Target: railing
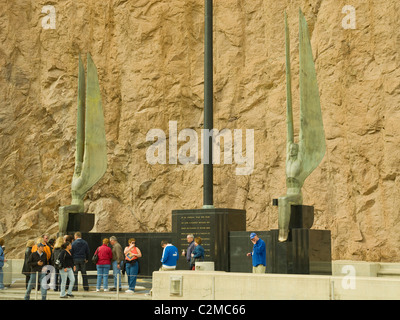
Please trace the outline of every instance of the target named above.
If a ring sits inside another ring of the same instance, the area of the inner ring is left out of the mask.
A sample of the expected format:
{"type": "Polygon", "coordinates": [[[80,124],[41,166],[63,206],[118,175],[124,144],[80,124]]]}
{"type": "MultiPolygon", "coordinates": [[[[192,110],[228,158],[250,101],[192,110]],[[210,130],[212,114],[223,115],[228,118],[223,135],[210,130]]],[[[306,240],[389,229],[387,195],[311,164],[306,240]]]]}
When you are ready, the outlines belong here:
{"type": "MultiPolygon", "coordinates": [[[[3,277],[3,283],[5,283],[5,287],[11,286],[15,283],[16,279],[15,275],[21,275],[16,278],[19,280],[26,277],[23,275],[36,274],[34,287],[30,293],[34,295],[34,299],[37,300],[38,298],[38,292],[42,286],[47,290],[52,289],[54,290],[57,286],[61,289],[62,282],[61,278],[61,274],[58,269],[51,265],[48,265],[43,268],[41,272],[30,272],[22,274],[22,272],[9,272],[5,270],[9,266],[5,266],[2,271],[3,277]],[[59,274],[60,277],[56,284],[56,274],[59,274]],[[45,274],[43,278],[40,277],[40,273],[45,274]],[[39,280],[41,281],[39,288],[39,280]]],[[[87,271],[86,273],[86,277],[92,279],[96,276],[97,277],[102,276],[100,277],[108,276],[107,283],[108,287],[108,281],[113,280],[115,276],[117,281],[115,289],[116,293],[116,299],[119,300],[120,298],[120,284],[123,283],[123,277],[121,277],[121,271],[115,275],[112,273],[100,273],[97,271],[87,271]]],[[[139,279],[151,279],[151,276],[145,276],[135,275],[139,279]]],[[[79,274],[74,272],[75,282],[79,279],[79,274]]],[[[67,293],[68,286],[65,280],[65,290],[67,293]]],[[[125,273],[126,279],[128,279],[129,275],[125,273]]],[[[104,286],[104,277],[102,280],[103,288],[104,286]]],[[[79,281],[79,285],[82,285],[82,281],[79,281]]],[[[81,277],[85,276],[81,273],[81,277]]],[[[72,285],[76,285],[75,283],[72,285]]],[[[25,280],[24,283],[25,286],[25,280]]]]}

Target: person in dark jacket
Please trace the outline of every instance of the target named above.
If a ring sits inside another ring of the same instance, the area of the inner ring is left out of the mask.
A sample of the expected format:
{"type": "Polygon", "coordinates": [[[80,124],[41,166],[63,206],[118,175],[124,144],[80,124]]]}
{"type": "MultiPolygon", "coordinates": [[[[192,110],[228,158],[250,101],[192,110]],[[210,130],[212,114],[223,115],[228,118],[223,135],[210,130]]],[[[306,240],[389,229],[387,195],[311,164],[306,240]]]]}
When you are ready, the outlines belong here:
{"type": "Polygon", "coordinates": [[[28,260],[28,266],[30,267],[31,273],[24,299],[29,301],[30,297],[30,293],[32,289],[36,284],[36,277],[38,273],[38,280],[41,285],[41,290],[42,300],[46,300],[48,286],[46,282],[42,282],[46,275],[47,268],[48,262],[46,253],[44,251],[44,245],[41,243],[37,243],[37,251],[33,252],[30,256],[28,260]]]}
{"type": "Polygon", "coordinates": [[[195,245],[194,238],[193,234],[188,234],[187,237],[188,247],[186,251],[184,249],[182,252],[182,256],[185,256],[188,263],[189,269],[190,271],[192,268],[191,262],[192,258],[191,256],[195,248],[195,245]]]}
{"type": "Polygon", "coordinates": [[[66,242],[60,247],[63,249],[60,254],[59,258],[62,266],[60,270],[61,280],[61,287],[60,298],[64,298],[73,297],[72,292],[75,280],[74,273],[75,268],[74,263],[73,257],[71,252],[72,246],[70,242],[66,242]],[[68,290],[67,294],[65,293],[67,278],[69,279],[69,283],[68,290]]]}
{"type": "Polygon", "coordinates": [[[195,248],[192,254],[191,255],[192,259],[191,260],[191,264],[192,270],[194,270],[196,261],[203,261],[204,259],[204,249],[201,245],[202,241],[200,237],[196,237],[194,243],[195,241],[195,248]]]}
{"type": "Polygon", "coordinates": [[[83,287],[85,291],[88,291],[89,289],[87,274],[86,269],[86,264],[89,259],[89,247],[87,242],[81,238],[82,236],[80,232],[76,232],[74,235],[75,240],[72,244],[72,251],[75,268],[74,274],[75,276],[75,284],[73,290],[76,291],[78,290],[78,272],[81,271],[83,283],[83,287]]]}
{"type": "Polygon", "coordinates": [[[28,261],[30,256],[32,252],[32,248],[35,243],[33,240],[28,240],[26,247],[24,258],[24,262],[22,270],[22,274],[24,274],[26,278],[26,283],[25,281],[26,287],[27,290],[28,286],[28,285],[31,273],[31,269],[28,264],[28,261]]]}

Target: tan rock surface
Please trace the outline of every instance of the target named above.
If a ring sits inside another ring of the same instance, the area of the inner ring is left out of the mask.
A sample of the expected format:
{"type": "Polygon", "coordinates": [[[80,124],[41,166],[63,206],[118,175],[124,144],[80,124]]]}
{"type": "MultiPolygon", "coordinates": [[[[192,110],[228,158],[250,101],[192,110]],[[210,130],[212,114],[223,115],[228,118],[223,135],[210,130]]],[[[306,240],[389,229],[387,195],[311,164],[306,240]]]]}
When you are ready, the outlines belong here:
{"type": "MultiPolygon", "coordinates": [[[[146,133],[153,128],[160,128],[168,134],[168,121],[178,121],[178,131],[192,127],[200,135],[203,119],[203,0],[137,1],[124,0],[92,1],[0,0],[0,172],[1,178],[0,237],[5,237],[8,257],[22,257],[26,241],[46,232],[57,233],[58,206],[70,204],[70,186],[74,163],[78,54],[90,51],[98,68],[104,106],[109,165],[106,174],[88,194],[85,204],[87,211],[96,213],[96,231],[135,232],[165,232],[171,230],[171,210],[202,207],[202,165],[149,165],[146,160],[146,133]],[[56,7],[56,29],[43,30],[42,19],[47,15],[41,12],[44,4],[56,7]]],[[[304,203],[316,207],[315,227],[332,230],[333,258],[378,261],[400,261],[400,222],[400,160],[400,132],[398,126],[400,118],[400,4],[395,0],[336,1],[216,0],[214,12],[215,127],[219,129],[255,129],[255,168],[250,176],[235,176],[236,165],[216,165],[214,173],[215,207],[243,208],[247,210],[247,230],[264,230],[277,227],[277,208],[272,206],[272,199],[285,194],[285,84],[283,11],[287,9],[291,33],[294,117],[298,120],[298,8],[302,7],[309,25],[317,71],[327,143],[327,152],[321,165],[307,180],[303,188],[304,203]],[[342,28],[343,6],[350,4],[356,8],[356,30],[342,28]]]]}

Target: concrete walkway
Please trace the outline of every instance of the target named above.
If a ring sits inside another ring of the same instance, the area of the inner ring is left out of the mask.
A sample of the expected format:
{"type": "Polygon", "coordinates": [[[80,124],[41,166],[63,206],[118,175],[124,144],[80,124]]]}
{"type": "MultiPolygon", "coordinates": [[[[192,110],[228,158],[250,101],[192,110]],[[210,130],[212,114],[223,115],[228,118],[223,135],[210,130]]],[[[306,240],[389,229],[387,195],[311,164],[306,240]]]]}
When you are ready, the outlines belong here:
{"type": "MultiPolygon", "coordinates": [[[[73,291],[74,298],[60,299],[60,292],[56,292],[51,289],[47,290],[47,300],[59,300],[63,301],[80,300],[151,300],[150,292],[151,286],[151,278],[144,279],[138,278],[136,286],[135,293],[127,293],[124,291],[128,289],[126,284],[122,282],[122,290],[118,293],[115,291],[104,292],[102,288],[100,292],[96,292],[95,285],[89,282],[90,290],[85,292],[82,287],[78,287],[78,291],[73,291]]],[[[25,287],[25,279],[17,278],[12,281],[10,286],[3,290],[0,290],[0,300],[23,300],[25,295],[26,288],[25,287]]],[[[41,293],[39,289],[35,298],[35,290],[32,290],[30,296],[30,300],[41,300],[41,293]]],[[[110,281],[109,290],[113,287],[110,281]]]]}

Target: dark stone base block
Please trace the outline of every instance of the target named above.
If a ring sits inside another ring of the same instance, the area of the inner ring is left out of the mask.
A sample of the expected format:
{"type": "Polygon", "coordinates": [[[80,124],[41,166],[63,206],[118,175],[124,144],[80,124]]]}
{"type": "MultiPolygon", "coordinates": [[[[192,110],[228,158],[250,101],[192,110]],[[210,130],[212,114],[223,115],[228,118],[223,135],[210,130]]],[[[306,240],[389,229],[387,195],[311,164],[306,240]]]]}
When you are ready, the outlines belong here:
{"type": "Polygon", "coordinates": [[[317,230],[300,228],[291,230],[291,239],[285,242],[279,242],[278,239],[279,230],[271,230],[266,242],[267,254],[267,273],[298,274],[309,274],[332,275],[331,252],[331,232],[328,230],[317,230]]]}
{"type": "Polygon", "coordinates": [[[314,220],[314,207],[312,206],[300,205],[292,205],[291,208],[291,215],[289,225],[289,230],[293,229],[294,228],[305,228],[309,229],[312,227],[314,220]]]}
{"type": "Polygon", "coordinates": [[[78,232],[76,231],[84,232],[88,232],[93,228],[95,220],[95,215],[91,213],[69,213],[68,223],[67,228],[67,233],[78,232]]]}
{"type": "MultiPolygon", "coordinates": [[[[278,242],[278,230],[260,231],[254,231],[259,237],[265,241],[267,254],[267,264],[266,273],[295,274],[303,274],[332,275],[331,254],[331,232],[328,230],[317,230],[300,228],[291,230],[291,240],[284,242],[278,242]]],[[[253,246],[249,238],[251,231],[245,231],[241,232],[229,232],[230,252],[230,272],[252,272],[252,261],[251,257],[246,257],[247,253],[252,252],[253,246]]]]}
{"type": "MultiPolygon", "coordinates": [[[[262,239],[264,240],[266,244],[270,242],[270,231],[233,231],[229,233],[230,260],[230,272],[241,272],[252,273],[252,257],[247,257],[247,253],[252,252],[253,248],[253,244],[250,240],[250,233],[254,232],[262,239]]],[[[268,256],[267,257],[267,267],[269,263],[268,256]]]]}
{"type": "MultiPolygon", "coordinates": [[[[173,243],[178,249],[180,253],[188,248],[187,237],[188,234],[192,234],[196,237],[202,237],[202,245],[205,251],[205,261],[214,261],[216,271],[230,271],[229,244],[229,231],[242,231],[246,230],[246,211],[242,210],[222,208],[175,210],[172,211],[172,233],[175,237],[173,243]]],[[[190,268],[185,258],[181,257],[178,261],[177,269],[186,270],[190,268]]]]}

